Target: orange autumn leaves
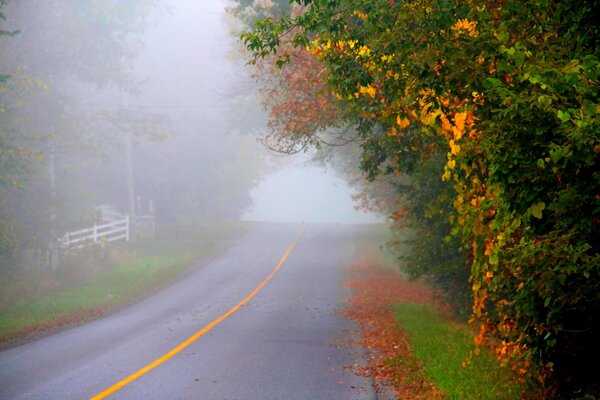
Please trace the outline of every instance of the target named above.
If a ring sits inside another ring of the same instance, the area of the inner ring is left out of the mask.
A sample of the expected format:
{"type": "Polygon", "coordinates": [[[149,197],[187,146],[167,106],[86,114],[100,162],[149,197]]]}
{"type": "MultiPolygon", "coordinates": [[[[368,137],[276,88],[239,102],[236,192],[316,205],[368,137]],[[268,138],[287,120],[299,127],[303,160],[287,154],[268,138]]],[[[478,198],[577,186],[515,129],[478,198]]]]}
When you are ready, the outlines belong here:
{"type": "Polygon", "coordinates": [[[460,34],[465,34],[472,37],[476,37],[480,34],[477,29],[477,23],[466,19],[460,19],[450,28],[455,31],[457,36],[462,35],[460,34]]]}
{"type": "MultiPolygon", "coordinates": [[[[289,20],[267,33],[280,33],[295,23],[308,31],[296,42],[325,65],[327,86],[349,126],[354,126],[362,145],[361,168],[370,177],[386,174],[397,177],[408,174],[412,182],[398,188],[411,213],[405,220],[424,229],[419,241],[413,247],[408,271],[417,274],[430,273],[445,280],[448,272],[461,283],[451,295],[472,294],[471,310],[480,333],[477,344],[492,347],[497,357],[537,384],[581,388],[594,383],[585,368],[558,364],[572,356],[572,348],[594,347],[593,334],[584,343],[561,330],[572,325],[587,327],[597,315],[598,252],[594,240],[597,228],[597,130],[598,43],[592,39],[597,30],[588,8],[553,2],[390,2],[347,1],[342,9],[337,2],[308,1],[311,6],[301,18],[289,20]]],[[[269,49],[271,37],[263,31],[250,39],[261,41],[269,49]]],[[[583,350],[578,358],[593,361],[583,350]]]]}
{"type": "MultiPolygon", "coordinates": [[[[370,79],[370,83],[356,84],[354,92],[335,93],[336,100],[346,103],[349,109],[354,109],[366,120],[383,123],[387,128],[386,136],[407,143],[408,150],[416,152],[416,147],[403,139],[409,130],[415,135],[427,135],[432,133],[442,139],[446,146],[446,162],[441,179],[452,184],[456,192],[455,207],[458,215],[456,221],[466,230],[471,229],[475,239],[471,244],[473,252],[477,250],[477,240],[493,234],[488,226],[494,212],[479,210],[486,200],[493,200],[497,195],[492,188],[486,186],[486,167],[472,160],[480,154],[478,146],[482,134],[477,130],[476,111],[485,104],[484,95],[477,91],[467,91],[461,98],[450,90],[444,91],[419,86],[418,80],[410,78],[404,64],[393,63],[402,55],[382,53],[367,43],[363,44],[353,41],[321,41],[317,39],[312,42],[310,49],[312,54],[322,60],[347,59],[350,63],[358,64],[370,79]],[[403,88],[394,92],[389,92],[389,88],[403,88]],[[464,182],[464,175],[470,178],[464,182]]],[[[496,248],[490,249],[484,255],[485,259],[478,258],[476,276],[483,277],[472,279],[473,301],[472,309],[475,316],[483,321],[483,329],[478,337],[478,346],[496,329],[488,325],[486,315],[489,298],[488,287],[491,283],[494,275],[488,261],[497,259],[496,248]]],[[[466,19],[459,19],[450,28],[457,45],[464,38],[477,38],[479,34],[477,23],[466,19]]],[[[496,352],[501,361],[518,358],[519,345],[507,342],[496,352]]],[[[445,59],[440,59],[433,66],[435,78],[444,81],[448,66],[445,59]]]]}
{"type": "MultiPolygon", "coordinates": [[[[389,102],[382,88],[388,86],[389,81],[397,81],[407,74],[390,64],[396,57],[392,54],[379,55],[366,45],[359,45],[356,40],[338,41],[314,39],[307,48],[313,56],[325,61],[329,57],[348,57],[355,60],[373,79],[373,83],[357,84],[355,92],[350,94],[333,93],[336,99],[345,102],[352,108],[363,110],[361,114],[364,119],[376,121],[384,121],[395,115],[395,122],[386,134],[390,137],[401,135],[403,131],[416,124],[418,129],[430,129],[446,139],[448,147],[448,159],[445,172],[441,179],[449,180],[456,165],[458,156],[462,147],[461,140],[477,141],[479,135],[475,128],[475,119],[473,111],[483,102],[483,95],[474,91],[471,97],[461,99],[445,94],[439,94],[430,89],[421,89],[412,103],[405,105],[399,110],[395,102],[389,102]],[[369,112],[364,109],[374,110],[369,112]]],[[[476,35],[476,23],[464,19],[456,22],[452,29],[472,36],[476,35]]],[[[410,99],[412,83],[405,86],[405,99],[410,99]]],[[[436,76],[445,64],[445,59],[436,65],[436,76]]]]}
{"type": "Polygon", "coordinates": [[[406,331],[399,329],[390,305],[399,303],[434,304],[434,295],[431,289],[419,283],[406,281],[394,268],[383,266],[376,248],[369,248],[362,252],[362,256],[351,264],[349,272],[351,280],[344,285],[351,290],[347,308],[343,311],[343,315],[359,323],[362,328],[361,333],[351,345],[358,344],[370,350],[367,366],[361,367],[353,367],[352,371],[360,375],[374,379],[376,392],[381,392],[384,386],[393,389],[398,399],[442,399],[446,396],[433,385],[422,369],[422,365],[415,359],[409,344],[410,340],[406,331]],[[388,361],[395,358],[402,359],[403,363],[393,363],[388,361]]]}
{"type": "Polygon", "coordinates": [[[340,119],[340,110],[337,103],[327,87],[326,80],[326,71],[323,63],[303,48],[294,47],[289,40],[283,40],[278,54],[287,54],[292,61],[292,66],[278,67],[276,63],[277,55],[257,62],[255,77],[263,83],[261,91],[264,108],[269,112],[269,126],[271,130],[268,144],[276,150],[284,152],[294,152],[298,143],[301,147],[313,141],[316,135],[329,127],[334,126],[340,119]]]}
{"type": "MultiPolygon", "coordinates": [[[[481,135],[477,128],[476,112],[485,102],[484,94],[474,91],[464,91],[460,96],[450,88],[437,90],[422,84],[411,73],[410,67],[399,61],[407,54],[396,54],[386,49],[377,49],[377,44],[355,39],[339,40],[316,37],[305,47],[294,48],[290,42],[284,42],[279,51],[290,55],[291,64],[281,69],[267,69],[271,77],[264,79],[269,82],[262,94],[270,114],[270,125],[279,141],[305,144],[311,141],[319,132],[337,124],[348,114],[383,126],[388,140],[395,140],[409,152],[417,153],[423,144],[419,136],[434,136],[440,139],[424,146],[441,146],[446,156],[446,163],[440,179],[454,186],[456,193],[455,205],[458,224],[472,231],[477,239],[488,236],[489,214],[479,210],[482,204],[494,194],[486,185],[484,166],[472,162],[473,155],[479,153],[478,145],[481,135]],[[330,65],[352,65],[353,71],[361,70],[362,80],[332,83],[330,65]],[[463,175],[469,176],[467,183],[463,179],[463,175]]],[[[473,314],[483,320],[483,326],[488,327],[485,316],[489,298],[487,287],[492,278],[489,274],[492,270],[485,261],[478,259],[482,280],[474,279],[472,283],[473,295],[473,314]]],[[[476,38],[479,34],[477,23],[460,18],[449,29],[457,44],[466,38],[476,38]]],[[[414,54],[413,57],[425,57],[430,63],[436,80],[444,82],[450,67],[443,56],[435,60],[427,55],[414,54]]],[[[353,16],[364,22],[371,17],[365,13],[353,16]]],[[[481,335],[481,342],[493,328],[487,328],[481,335]]],[[[474,252],[478,246],[475,240],[471,245],[474,252]]],[[[493,260],[494,251],[484,256],[493,260]]],[[[511,352],[500,350],[499,355],[504,356],[511,352]]]]}

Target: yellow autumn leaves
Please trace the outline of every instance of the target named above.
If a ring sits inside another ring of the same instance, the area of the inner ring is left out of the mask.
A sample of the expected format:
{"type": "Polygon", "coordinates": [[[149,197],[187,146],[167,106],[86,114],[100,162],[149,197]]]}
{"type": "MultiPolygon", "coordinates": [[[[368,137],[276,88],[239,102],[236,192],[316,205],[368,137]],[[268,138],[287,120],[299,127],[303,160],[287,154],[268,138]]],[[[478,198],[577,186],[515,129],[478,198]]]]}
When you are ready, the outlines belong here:
{"type": "Polygon", "coordinates": [[[454,140],[450,140],[449,142],[450,152],[453,156],[456,156],[460,152],[461,146],[457,144],[456,144],[454,140]]]}
{"type": "Polygon", "coordinates": [[[404,129],[408,127],[410,125],[410,121],[406,118],[403,118],[399,116],[397,118],[397,125],[401,128],[399,129],[404,129]]]}
{"type": "MultiPolygon", "coordinates": [[[[342,40],[338,41],[315,39],[307,49],[314,55],[322,59],[332,56],[342,56],[351,57],[359,62],[368,71],[380,75],[374,82],[365,85],[357,84],[355,93],[349,94],[335,94],[336,98],[352,101],[364,98],[368,101],[384,104],[384,110],[380,111],[382,116],[396,116],[396,124],[390,130],[387,136],[396,136],[398,132],[407,129],[413,122],[417,122],[444,137],[448,145],[448,159],[442,180],[449,180],[457,166],[457,158],[463,149],[465,134],[472,140],[478,136],[473,128],[474,122],[472,113],[468,111],[471,106],[475,107],[483,103],[483,97],[481,93],[473,92],[466,99],[452,99],[436,93],[432,90],[420,89],[419,98],[415,101],[412,113],[407,110],[398,114],[398,110],[387,108],[386,100],[381,91],[382,82],[389,79],[398,80],[403,76],[402,69],[403,65],[394,65],[395,54],[375,54],[372,49],[356,40],[342,40]]],[[[459,19],[450,27],[457,37],[464,35],[478,37],[477,23],[466,19],[459,19]]],[[[355,16],[363,20],[367,19],[368,15],[361,12],[355,12],[355,16]]],[[[441,60],[436,71],[439,75],[446,60],[441,60]]]]}
{"type": "Polygon", "coordinates": [[[477,22],[468,21],[467,19],[459,19],[451,28],[456,34],[458,37],[462,34],[466,34],[472,37],[476,37],[480,34],[477,30],[477,22]]]}
{"type": "Polygon", "coordinates": [[[374,98],[376,94],[376,89],[370,84],[366,86],[359,86],[359,92],[357,93],[364,94],[365,94],[371,97],[372,98],[374,98]]]}

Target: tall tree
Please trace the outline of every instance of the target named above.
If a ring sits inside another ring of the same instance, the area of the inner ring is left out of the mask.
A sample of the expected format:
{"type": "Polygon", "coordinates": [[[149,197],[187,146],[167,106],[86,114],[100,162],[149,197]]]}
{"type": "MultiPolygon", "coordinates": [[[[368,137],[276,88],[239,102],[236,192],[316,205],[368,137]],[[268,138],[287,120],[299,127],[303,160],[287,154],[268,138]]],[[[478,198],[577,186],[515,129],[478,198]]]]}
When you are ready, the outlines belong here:
{"type": "MultiPolygon", "coordinates": [[[[140,41],[134,36],[145,28],[147,15],[157,2],[138,1],[130,2],[69,2],[57,0],[45,1],[8,2],[3,9],[5,17],[3,31],[18,31],[17,35],[2,41],[0,52],[0,69],[11,76],[1,98],[4,114],[0,124],[3,135],[2,148],[3,180],[19,184],[4,185],[2,196],[6,212],[2,217],[5,235],[10,231],[12,239],[3,256],[11,253],[20,256],[35,253],[44,253],[47,246],[59,233],[60,224],[64,225],[68,216],[78,216],[72,210],[60,209],[62,205],[73,203],[65,191],[59,189],[77,183],[60,174],[69,163],[80,163],[82,154],[93,154],[107,135],[114,135],[124,125],[130,128],[153,125],[153,121],[143,116],[139,118],[118,110],[107,114],[86,108],[82,92],[94,97],[101,90],[135,91],[136,85],[129,70],[133,58],[140,48],[140,41]],[[16,158],[17,154],[28,167],[28,175],[20,174],[18,179],[7,174],[13,169],[23,170],[16,158]]],[[[3,266],[19,264],[3,260],[3,266]]]]}
{"type": "Polygon", "coordinates": [[[346,123],[353,124],[363,137],[363,167],[373,176],[385,171],[409,174],[415,179],[429,168],[430,174],[420,177],[422,183],[436,179],[441,189],[424,211],[438,218],[448,228],[447,242],[457,241],[466,250],[473,299],[472,318],[479,328],[478,343],[491,345],[501,362],[510,363],[522,377],[540,381],[547,397],[579,390],[598,390],[592,370],[600,349],[594,338],[600,328],[599,249],[593,238],[598,235],[598,108],[598,27],[593,21],[600,5],[594,0],[563,4],[542,0],[531,2],[498,2],[398,1],[308,0],[298,2],[305,7],[301,15],[255,21],[253,31],[242,38],[257,60],[273,54],[280,66],[293,59],[290,52],[280,51],[286,43],[309,50],[325,64],[328,92],[338,100],[346,123]]]}

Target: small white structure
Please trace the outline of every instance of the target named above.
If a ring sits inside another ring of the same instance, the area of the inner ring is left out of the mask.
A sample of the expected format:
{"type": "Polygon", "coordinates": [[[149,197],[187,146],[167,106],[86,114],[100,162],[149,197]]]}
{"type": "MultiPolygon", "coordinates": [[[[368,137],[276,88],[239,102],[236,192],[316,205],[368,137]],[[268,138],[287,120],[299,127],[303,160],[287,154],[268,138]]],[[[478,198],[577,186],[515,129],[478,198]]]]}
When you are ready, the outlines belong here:
{"type": "Polygon", "coordinates": [[[59,239],[60,247],[65,250],[77,249],[95,244],[120,240],[130,241],[130,217],[127,215],[120,218],[116,218],[109,222],[100,224],[96,224],[92,227],[71,232],[67,232],[63,237],[59,239]]]}
{"type": "Polygon", "coordinates": [[[154,215],[136,216],[133,221],[129,215],[123,215],[110,206],[106,205],[96,207],[96,220],[94,226],[76,231],[68,232],[58,239],[59,247],[64,250],[70,250],[82,248],[94,244],[103,244],[119,240],[124,240],[128,241],[132,240],[153,238],[156,232],[155,219],[154,215]]]}

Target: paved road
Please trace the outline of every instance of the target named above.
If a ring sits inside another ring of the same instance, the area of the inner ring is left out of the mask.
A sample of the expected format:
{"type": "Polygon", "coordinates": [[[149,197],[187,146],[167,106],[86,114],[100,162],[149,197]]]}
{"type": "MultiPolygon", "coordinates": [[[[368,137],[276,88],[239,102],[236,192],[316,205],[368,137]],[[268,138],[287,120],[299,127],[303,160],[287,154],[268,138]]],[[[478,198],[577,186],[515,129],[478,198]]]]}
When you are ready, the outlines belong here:
{"type": "MultiPolygon", "coordinates": [[[[343,287],[344,272],[365,232],[360,226],[308,225],[280,269],[257,294],[237,311],[180,352],[110,395],[108,399],[262,399],[375,399],[369,382],[344,370],[344,366],[364,363],[363,350],[337,346],[337,342],[350,334],[352,323],[336,315],[347,293],[343,287]]],[[[301,229],[301,224],[263,224],[243,237],[223,256],[204,265],[197,265],[189,276],[139,303],[88,324],[0,353],[0,399],[86,399],[104,391],[165,354],[225,313],[247,296],[272,272],[301,229]]]]}

